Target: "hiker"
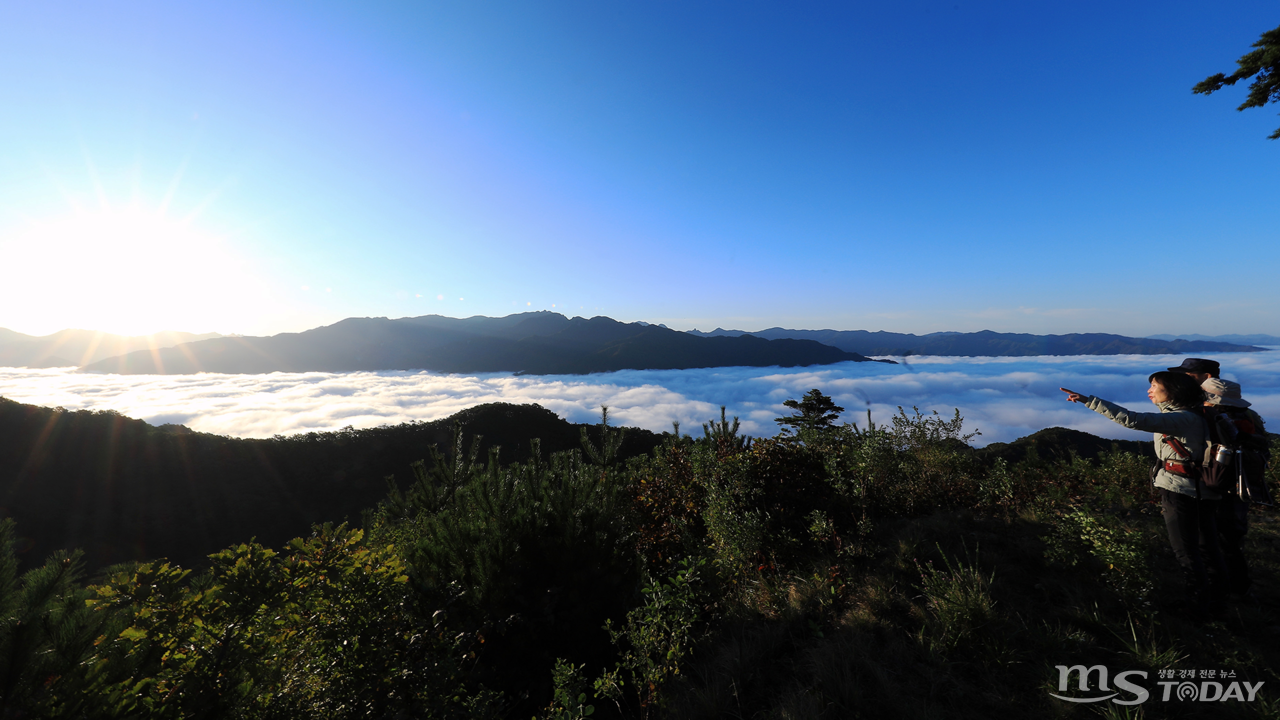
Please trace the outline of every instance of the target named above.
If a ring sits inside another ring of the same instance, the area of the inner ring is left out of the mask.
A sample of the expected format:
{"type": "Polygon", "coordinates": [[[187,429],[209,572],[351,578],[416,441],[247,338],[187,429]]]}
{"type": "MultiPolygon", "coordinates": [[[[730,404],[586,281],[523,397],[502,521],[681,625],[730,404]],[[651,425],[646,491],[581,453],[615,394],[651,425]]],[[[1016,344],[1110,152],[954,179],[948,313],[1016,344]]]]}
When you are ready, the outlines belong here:
{"type": "Polygon", "coordinates": [[[1194,379],[1197,384],[1202,384],[1211,378],[1219,378],[1220,365],[1217,361],[1199,358],[1186,358],[1179,366],[1167,368],[1170,372],[1183,373],[1194,379]]]}
{"type": "MultiPolygon", "coordinates": [[[[1242,398],[1240,384],[1210,376],[1201,386],[1206,393],[1205,405],[1208,412],[1225,414],[1239,429],[1249,434],[1261,448],[1243,448],[1244,452],[1235,456],[1238,462],[1244,463],[1245,476],[1254,480],[1249,484],[1253,489],[1250,495],[1257,492],[1265,493],[1265,481],[1262,477],[1250,478],[1255,474],[1260,476],[1265,466],[1265,457],[1251,457],[1247,453],[1266,453],[1266,433],[1263,419],[1248,407],[1252,404],[1242,398]]],[[[1237,488],[1236,483],[1230,482],[1219,503],[1216,518],[1227,575],[1226,590],[1233,595],[1246,597],[1252,584],[1248,563],[1241,548],[1248,529],[1248,515],[1251,498],[1241,496],[1241,491],[1248,492],[1250,488],[1237,488]]],[[[1240,468],[1233,468],[1233,473],[1238,473],[1240,468]]]]}
{"type": "Polygon", "coordinates": [[[1155,413],[1137,413],[1102,399],[1062,388],[1069,401],[1079,403],[1125,427],[1154,433],[1155,451],[1160,464],[1154,475],[1154,484],[1159,490],[1163,514],[1171,546],[1183,572],[1194,614],[1201,616],[1220,610],[1225,594],[1222,581],[1225,571],[1219,547],[1216,513],[1219,493],[1199,482],[1198,470],[1186,459],[1203,457],[1207,440],[1207,427],[1201,412],[1205,394],[1196,381],[1181,372],[1160,371],[1149,376],[1148,398],[1161,409],[1155,413]],[[1214,568],[1211,585],[1210,567],[1214,568]]]}

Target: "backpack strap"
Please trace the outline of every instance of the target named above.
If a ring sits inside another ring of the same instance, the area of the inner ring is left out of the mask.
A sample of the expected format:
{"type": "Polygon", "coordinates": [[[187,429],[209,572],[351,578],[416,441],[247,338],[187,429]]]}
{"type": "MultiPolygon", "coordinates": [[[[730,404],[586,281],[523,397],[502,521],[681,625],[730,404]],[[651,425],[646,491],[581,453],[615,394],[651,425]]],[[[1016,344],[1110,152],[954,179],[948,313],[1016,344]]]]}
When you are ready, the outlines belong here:
{"type": "Polygon", "coordinates": [[[1200,479],[1200,465],[1181,441],[1168,435],[1162,435],[1162,442],[1172,449],[1182,462],[1178,463],[1168,460],[1164,461],[1163,466],[1166,471],[1176,475],[1192,479],[1195,483],[1197,500],[1201,500],[1200,479]]]}
{"type": "Polygon", "coordinates": [[[1179,439],[1166,435],[1162,435],[1162,441],[1171,448],[1179,457],[1185,461],[1194,462],[1194,457],[1179,439]]]}

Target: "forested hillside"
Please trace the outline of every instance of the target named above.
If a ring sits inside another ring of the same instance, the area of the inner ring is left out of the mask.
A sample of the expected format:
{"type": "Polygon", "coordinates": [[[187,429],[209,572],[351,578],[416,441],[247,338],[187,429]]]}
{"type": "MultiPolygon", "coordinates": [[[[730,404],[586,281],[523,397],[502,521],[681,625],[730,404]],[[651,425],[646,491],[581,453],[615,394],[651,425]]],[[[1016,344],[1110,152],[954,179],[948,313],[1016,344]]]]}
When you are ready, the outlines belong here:
{"type": "MultiPolygon", "coordinates": [[[[389,475],[404,482],[411,477],[410,465],[449,443],[455,422],[471,438],[480,438],[479,453],[498,446],[505,461],[527,459],[531,440],[538,437],[546,454],[579,447],[582,428],[536,405],[489,404],[475,407],[440,421],[358,430],[301,434],[264,440],[232,438],[193,432],[179,426],[156,427],[111,412],[69,411],[26,405],[0,398],[0,513],[16,520],[24,542],[24,556],[38,561],[57,548],[82,547],[90,570],[123,561],[165,557],[189,567],[202,564],[206,555],[252,536],[272,547],[307,531],[312,523],[358,518],[361,511],[385,496],[389,475]]],[[[660,437],[634,428],[620,452],[630,455],[650,452],[660,437]]]]}

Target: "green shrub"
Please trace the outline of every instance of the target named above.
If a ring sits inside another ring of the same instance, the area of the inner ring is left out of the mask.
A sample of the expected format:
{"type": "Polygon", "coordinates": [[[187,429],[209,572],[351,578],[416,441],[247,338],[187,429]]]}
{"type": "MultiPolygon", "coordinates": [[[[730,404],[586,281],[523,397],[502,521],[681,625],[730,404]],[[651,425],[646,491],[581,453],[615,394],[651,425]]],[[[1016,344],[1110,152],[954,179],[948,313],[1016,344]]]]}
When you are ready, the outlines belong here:
{"type": "Polygon", "coordinates": [[[415,485],[398,502],[379,509],[368,518],[375,537],[394,538],[408,566],[417,602],[430,607],[448,607],[450,627],[484,638],[476,667],[478,681],[517,699],[517,712],[530,714],[548,706],[551,690],[546,684],[557,658],[575,657],[599,668],[613,658],[612,646],[603,626],[608,618],[622,618],[638,594],[640,579],[630,493],[618,470],[609,468],[611,445],[607,426],[602,450],[596,450],[599,464],[587,463],[580,452],[560,453],[545,462],[536,451],[528,462],[502,466],[495,450],[483,466],[471,460],[458,461],[459,439],[454,442],[454,457],[432,456],[432,467],[419,469],[415,485]]]}
{"type": "Polygon", "coordinates": [[[585,665],[577,666],[557,657],[553,673],[553,699],[551,704],[541,715],[542,720],[578,720],[594,715],[595,707],[589,704],[587,691],[589,683],[583,676],[585,665]]]}
{"type": "Polygon", "coordinates": [[[701,626],[704,560],[694,562],[683,560],[674,574],[664,580],[654,580],[644,589],[645,603],[627,614],[626,625],[616,631],[610,623],[605,624],[613,641],[623,647],[621,660],[615,668],[606,672],[596,683],[597,693],[620,702],[628,695],[634,696],[645,715],[663,705],[663,689],[669,681],[680,675],[682,667],[700,636],[699,630],[701,626]]]}
{"type": "Polygon", "coordinates": [[[830,486],[839,494],[857,505],[860,513],[874,517],[919,514],[949,507],[970,507],[978,502],[981,470],[967,443],[980,433],[963,433],[963,419],[957,410],[952,419],[943,419],[936,411],[927,416],[914,407],[910,416],[900,407],[888,427],[869,424],[865,431],[848,425],[823,448],[830,486]]]}
{"type": "Polygon", "coordinates": [[[80,696],[63,698],[65,706],[77,701],[103,717],[194,718],[339,718],[376,716],[407,712],[426,717],[452,717],[493,702],[491,693],[467,690],[457,661],[469,651],[469,639],[446,631],[437,618],[416,616],[409,602],[404,565],[390,549],[364,546],[361,531],[321,525],[310,539],[295,539],[282,555],[251,542],[214,554],[210,572],[197,576],[166,563],[148,563],[114,574],[106,583],[93,587],[89,607],[99,613],[124,613],[129,619],[121,631],[99,637],[80,696]]]}
{"type": "Polygon", "coordinates": [[[54,693],[61,691],[71,693],[79,691],[74,676],[68,677],[92,652],[94,639],[104,620],[90,615],[84,605],[88,592],[77,585],[81,573],[80,553],[57,552],[42,566],[19,575],[15,551],[15,525],[10,518],[0,522],[0,717],[22,717],[25,710],[57,706],[54,693]]]}
{"type": "Polygon", "coordinates": [[[1095,474],[1094,486],[1099,489],[1100,502],[1110,505],[1120,505],[1128,507],[1152,502],[1156,496],[1154,486],[1151,481],[1150,472],[1153,460],[1133,453],[1121,451],[1113,446],[1112,450],[1101,453],[1095,474]]]}
{"type": "Polygon", "coordinates": [[[636,459],[629,467],[630,484],[634,495],[637,550],[651,572],[662,572],[679,559],[698,553],[704,544],[706,533],[707,492],[705,486],[696,480],[694,466],[694,448],[691,442],[676,435],[657,449],[652,460],[636,459]]]}
{"type": "Polygon", "coordinates": [[[721,576],[734,584],[763,570],[778,572],[805,568],[814,557],[836,554],[856,521],[855,505],[832,497],[832,488],[821,451],[792,436],[755,440],[747,450],[706,463],[707,473],[697,478],[705,490],[706,506],[704,518],[708,542],[720,566],[721,576]],[[820,512],[830,521],[821,535],[812,534],[813,512],[820,512]]]}
{"type": "Polygon", "coordinates": [[[1054,516],[1050,533],[1045,538],[1047,559],[1068,567],[1076,567],[1085,556],[1096,559],[1104,569],[1104,577],[1126,602],[1135,605],[1144,605],[1154,586],[1149,557],[1149,547],[1141,531],[1127,527],[1116,517],[1092,512],[1084,507],[1075,507],[1061,512],[1054,516]]]}
{"type": "Polygon", "coordinates": [[[987,470],[986,474],[979,479],[978,492],[978,503],[979,507],[1003,510],[1009,510],[1016,507],[1016,484],[1014,475],[1003,458],[997,458],[987,470]]]}
{"type": "Polygon", "coordinates": [[[769,536],[768,525],[769,518],[759,502],[763,492],[752,475],[749,461],[745,458],[737,457],[721,463],[710,477],[701,479],[706,499],[704,516],[708,544],[715,557],[722,577],[732,584],[750,576],[763,569],[767,554],[769,536]]]}

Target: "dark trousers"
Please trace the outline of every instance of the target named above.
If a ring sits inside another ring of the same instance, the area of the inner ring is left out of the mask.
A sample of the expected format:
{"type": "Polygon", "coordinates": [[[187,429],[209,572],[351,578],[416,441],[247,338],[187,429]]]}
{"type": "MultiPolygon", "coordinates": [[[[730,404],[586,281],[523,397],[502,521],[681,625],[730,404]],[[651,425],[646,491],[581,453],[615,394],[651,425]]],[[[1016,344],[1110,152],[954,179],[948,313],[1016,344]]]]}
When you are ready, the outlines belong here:
{"type": "Polygon", "coordinates": [[[1164,519],[1173,551],[1186,576],[1189,590],[1198,603],[1209,603],[1210,595],[1207,590],[1214,594],[1225,592],[1226,570],[1219,545],[1216,515],[1219,501],[1200,499],[1179,493],[1161,489],[1160,493],[1164,519]]]}
{"type": "Polygon", "coordinates": [[[1218,503],[1216,514],[1216,521],[1221,541],[1221,548],[1227,573],[1226,591],[1236,593],[1245,593],[1251,585],[1251,581],[1248,564],[1242,549],[1242,544],[1248,528],[1248,520],[1249,502],[1241,501],[1236,495],[1226,495],[1218,503]]]}

